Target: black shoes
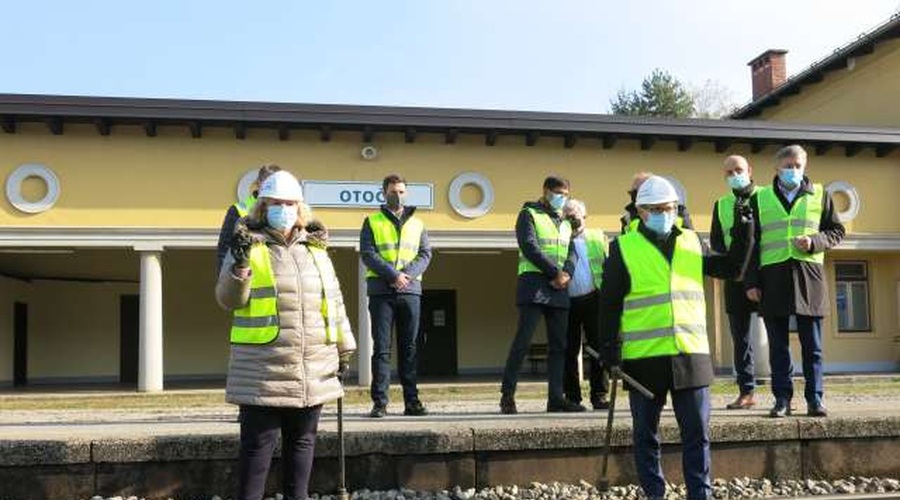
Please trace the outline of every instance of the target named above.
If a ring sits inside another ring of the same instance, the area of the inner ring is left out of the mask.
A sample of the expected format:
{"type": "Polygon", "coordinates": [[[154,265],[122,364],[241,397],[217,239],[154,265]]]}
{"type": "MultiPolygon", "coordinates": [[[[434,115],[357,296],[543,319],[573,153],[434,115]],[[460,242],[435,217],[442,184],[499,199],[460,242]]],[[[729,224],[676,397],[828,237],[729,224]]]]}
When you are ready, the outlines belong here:
{"type": "Polygon", "coordinates": [[[582,404],[563,399],[565,400],[553,401],[548,401],[547,406],[547,412],[552,413],[573,413],[586,411],[586,408],[582,404]]]}
{"type": "Polygon", "coordinates": [[[509,394],[502,394],[500,402],[500,414],[511,415],[517,414],[517,409],[515,399],[513,395],[509,394]]]}
{"type": "Polygon", "coordinates": [[[605,395],[596,398],[592,398],[592,406],[593,410],[608,410],[610,407],[610,403],[605,395]]]}
{"type": "Polygon", "coordinates": [[[814,417],[827,417],[827,411],[824,405],[820,403],[816,404],[810,405],[808,407],[807,416],[814,417]]]}
{"type": "Polygon", "coordinates": [[[382,418],[386,416],[386,407],[382,405],[374,404],[372,409],[369,413],[369,417],[374,418],[382,418]]]}
{"type": "Polygon", "coordinates": [[[769,416],[773,418],[780,418],[791,415],[792,411],[789,400],[782,400],[778,399],[780,400],[776,400],[775,404],[769,412],[769,416]]]}
{"type": "Polygon", "coordinates": [[[418,399],[405,404],[404,415],[409,416],[423,416],[428,414],[427,410],[420,400],[418,399]]]}

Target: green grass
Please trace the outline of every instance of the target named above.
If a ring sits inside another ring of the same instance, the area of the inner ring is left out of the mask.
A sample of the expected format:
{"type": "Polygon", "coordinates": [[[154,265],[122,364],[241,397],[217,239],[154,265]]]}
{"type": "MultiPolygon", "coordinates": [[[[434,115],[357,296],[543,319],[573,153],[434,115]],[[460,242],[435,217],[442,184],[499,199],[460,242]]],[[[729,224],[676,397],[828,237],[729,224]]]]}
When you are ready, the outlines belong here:
{"type": "MultiPolygon", "coordinates": [[[[0,410],[123,410],[146,411],[155,409],[164,410],[176,408],[196,409],[209,408],[226,405],[223,390],[204,391],[176,391],[157,393],[71,394],[45,394],[29,393],[0,395],[0,410]]],[[[445,403],[499,400],[499,382],[495,384],[424,386],[420,390],[423,401],[441,401],[445,403]]],[[[835,395],[859,395],[900,396],[900,377],[885,378],[826,384],[828,393],[835,395]]],[[[524,383],[519,386],[516,396],[518,400],[541,400],[546,398],[546,383],[524,383]]],[[[347,388],[345,403],[350,405],[369,404],[368,388],[351,386],[347,388]]],[[[735,391],[734,383],[718,379],[711,387],[711,392],[716,395],[733,395],[735,391]]],[[[389,394],[392,401],[403,401],[399,387],[393,386],[389,394]]],[[[802,382],[794,389],[802,394],[802,382]]],[[[768,392],[768,386],[764,386],[759,390],[768,392]]],[[[583,388],[585,395],[588,389],[586,383],[583,388]]]]}

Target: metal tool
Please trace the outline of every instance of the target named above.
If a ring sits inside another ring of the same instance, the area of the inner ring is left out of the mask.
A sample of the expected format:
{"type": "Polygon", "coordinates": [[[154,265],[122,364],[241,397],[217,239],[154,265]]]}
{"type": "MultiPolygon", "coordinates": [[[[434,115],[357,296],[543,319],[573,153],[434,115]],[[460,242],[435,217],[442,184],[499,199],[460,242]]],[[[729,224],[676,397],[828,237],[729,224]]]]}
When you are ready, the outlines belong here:
{"type": "MultiPolygon", "coordinates": [[[[644,396],[651,400],[655,397],[653,393],[626,373],[621,370],[618,366],[610,367],[610,382],[611,386],[610,395],[610,403],[608,409],[604,448],[601,471],[601,476],[598,482],[598,490],[605,492],[609,490],[610,484],[608,476],[608,467],[611,450],[612,431],[617,391],[618,382],[620,378],[628,383],[644,396]]],[[[589,346],[584,346],[585,352],[595,360],[600,361],[600,354],[589,346]]]]}

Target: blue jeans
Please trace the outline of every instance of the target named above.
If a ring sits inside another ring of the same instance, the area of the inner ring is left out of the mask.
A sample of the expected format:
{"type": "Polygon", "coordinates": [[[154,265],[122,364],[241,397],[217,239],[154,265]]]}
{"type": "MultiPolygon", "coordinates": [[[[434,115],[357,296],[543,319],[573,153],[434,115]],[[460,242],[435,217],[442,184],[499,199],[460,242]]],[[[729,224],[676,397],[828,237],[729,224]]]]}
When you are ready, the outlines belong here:
{"type": "MultiPolygon", "coordinates": [[[[682,441],[682,466],[689,500],[698,500],[711,498],[710,467],[711,463],[709,433],[710,405],[709,387],[696,388],[672,391],[672,402],[682,441]]],[[[665,480],[661,467],[661,446],[659,430],[660,415],[666,399],[664,393],[651,400],[633,390],[628,392],[633,422],[633,444],[635,463],[640,483],[646,496],[652,498],[665,498],[665,480]]]]}
{"type": "Polygon", "coordinates": [[[391,358],[392,328],[396,323],[398,351],[398,373],[403,390],[404,401],[408,404],[418,400],[417,377],[417,337],[419,329],[420,308],[421,296],[408,294],[369,296],[369,309],[373,342],[372,366],[373,376],[371,387],[371,398],[375,405],[384,406],[388,405],[388,395],[391,372],[390,362],[391,358]]]}
{"type": "Polygon", "coordinates": [[[534,331],[542,315],[545,319],[547,330],[548,356],[547,361],[548,383],[548,400],[554,402],[564,401],[563,382],[564,361],[568,319],[568,309],[558,308],[535,304],[519,305],[518,326],[506,361],[502,383],[502,393],[511,395],[515,394],[519,371],[529,349],[534,331]]]}
{"type": "Polygon", "coordinates": [[[736,314],[728,314],[731,335],[733,342],[733,361],[736,374],[736,380],[741,395],[749,394],[754,391],[755,387],[753,354],[752,345],[750,341],[751,312],[736,314]]]}
{"type": "MultiPolygon", "coordinates": [[[[795,315],[799,339],[801,344],[803,371],[805,382],[805,399],[809,405],[821,405],[824,392],[821,317],[795,315]]],[[[793,396],[793,386],[791,377],[794,371],[789,342],[789,316],[784,316],[764,318],[768,335],[771,370],[772,390],[776,399],[790,401],[793,396]]]]}

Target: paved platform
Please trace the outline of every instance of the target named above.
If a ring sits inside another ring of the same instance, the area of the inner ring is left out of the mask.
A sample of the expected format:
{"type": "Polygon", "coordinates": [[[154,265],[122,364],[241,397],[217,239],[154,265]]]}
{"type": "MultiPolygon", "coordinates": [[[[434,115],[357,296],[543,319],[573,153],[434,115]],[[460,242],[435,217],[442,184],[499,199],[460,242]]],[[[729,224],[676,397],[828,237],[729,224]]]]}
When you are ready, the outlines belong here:
{"type": "MultiPolygon", "coordinates": [[[[136,494],[149,497],[208,495],[211,484],[230,492],[238,446],[237,408],[224,403],[192,409],[166,408],[99,410],[78,409],[78,399],[92,393],[71,393],[71,410],[0,410],[0,484],[14,484],[27,476],[34,491],[46,491],[45,497],[136,494]]],[[[519,400],[520,415],[499,416],[495,397],[445,403],[427,400],[428,385],[421,390],[432,414],[423,418],[391,414],[382,420],[365,417],[369,405],[350,405],[344,413],[350,487],[435,489],[503,484],[527,484],[532,481],[598,481],[607,411],[590,411],[578,414],[547,414],[539,399],[519,400]]],[[[854,393],[846,387],[826,399],[831,416],[823,419],[798,416],[775,420],[765,417],[772,397],[761,394],[758,409],[742,411],[723,410],[729,396],[714,394],[711,433],[715,477],[830,478],[857,475],[900,477],[900,391],[854,393]]],[[[332,492],[336,476],[337,452],[335,407],[326,406],[321,424],[312,490],[332,492]]],[[[630,453],[630,418],[625,397],[616,409],[610,477],[613,483],[635,482],[630,453]]],[[[680,481],[679,435],[670,407],[663,413],[664,467],[670,480],[680,481]]],[[[22,392],[21,398],[46,398],[51,392],[22,392]]],[[[221,389],[202,389],[202,393],[221,394],[221,389]]],[[[799,414],[805,414],[803,402],[795,402],[799,414]]],[[[399,404],[389,410],[402,411],[399,404]]]]}

